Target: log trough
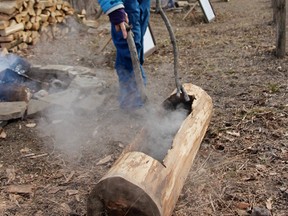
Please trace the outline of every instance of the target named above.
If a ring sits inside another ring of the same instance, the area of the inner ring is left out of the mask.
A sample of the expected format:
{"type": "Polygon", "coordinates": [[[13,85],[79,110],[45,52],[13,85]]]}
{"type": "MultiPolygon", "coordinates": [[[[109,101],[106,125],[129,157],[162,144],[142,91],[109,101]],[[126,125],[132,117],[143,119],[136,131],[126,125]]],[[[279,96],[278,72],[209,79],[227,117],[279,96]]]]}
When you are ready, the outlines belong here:
{"type": "Polygon", "coordinates": [[[174,138],[162,161],[145,153],[141,147],[147,135],[147,130],[143,129],[124,150],[118,159],[108,172],[99,181],[89,194],[87,204],[87,216],[101,216],[105,215],[120,216],[170,216],[173,211],[193,162],[209,124],[212,114],[213,107],[212,100],[208,94],[201,88],[192,84],[184,84],[183,86],[190,98],[190,102],[185,102],[184,98],[180,98],[176,96],[176,91],[171,94],[163,103],[163,107],[170,109],[175,109],[179,103],[183,103],[189,111],[187,116],[182,123],[174,138]]]}

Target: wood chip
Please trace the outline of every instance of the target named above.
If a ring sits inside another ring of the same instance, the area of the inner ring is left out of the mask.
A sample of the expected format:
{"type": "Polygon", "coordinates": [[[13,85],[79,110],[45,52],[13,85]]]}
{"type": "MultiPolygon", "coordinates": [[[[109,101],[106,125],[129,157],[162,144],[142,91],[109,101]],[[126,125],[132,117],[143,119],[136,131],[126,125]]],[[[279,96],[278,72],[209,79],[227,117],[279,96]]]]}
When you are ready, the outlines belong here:
{"type": "Polygon", "coordinates": [[[8,169],[10,168],[6,169],[6,174],[8,179],[7,183],[9,183],[13,181],[15,179],[16,173],[14,168],[10,169],[8,169]]]}
{"type": "Polygon", "coordinates": [[[238,209],[246,210],[250,207],[252,206],[248,203],[244,202],[239,202],[235,204],[235,207],[238,209]]]}
{"type": "Polygon", "coordinates": [[[22,154],[30,152],[32,150],[26,147],[22,149],[21,148],[20,153],[24,153],[22,154]]]}
{"type": "Polygon", "coordinates": [[[69,191],[69,189],[65,191],[65,194],[69,196],[78,194],[79,191],[77,190],[72,190],[70,189],[69,191]]]}
{"type": "Polygon", "coordinates": [[[266,207],[268,210],[272,210],[272,206],[273,202],[272,201],[272,197],[271,197],[267,199],[266,203],[266,207]]]}
{"type": "Polygon", "coordinates": [[[50,194],[55,194],[63,188],[60,187],[52,187],[48,189],[50,190],[46,191],[50,194]]]}
{"type": "Polygon", "coordinates": [[[81,195],[77,194],[76,193],[75,198],[79,203],[80,201],[80,196],[81,195]]]}
{"type": "Polygon", "coordinates": [[[36,212],[34,216],[44,216],[44,213],[40,210],[36,212]]]}
{"type": "Polygon", "coordinates": [[[113,154],[109,155],[99,161],[96,165],[102,165],[107,163],[111,161],[112,161],[112,155],[113,154]]]}
{"type": "Polygon", "coordinates": [[[34,189],[33,185],[11,185],[6,187],[6,192],[10,193],[21,194],[33,194],[33,189],[34,189]]]}
{"type": "Polygon", "coordinates": [[[275,176],[279,173],[275,172],[270,172],[269,175],[271,176],[275,176]]]}
{"type": "Polygon", "coordinates": [[[233,136],[240,137],[240,132],[230,131],[226,131],[226,133],[233,136]]]}
{"type": "Polygon", "coordinates": [[[67,178],[65,177],[66,178],[65,183],[67,183],[71,180],[75,173],[75,171],[72,171],[67,178]]]}
{"type": "Polygon", "coordinates": [[[30,153],[23,156],[25,158],[26,157],[30,157],[35,155],[35,153],[30,153]]]}
{"type": "Polygon", "coordinates": [[[9,198],[11,202],[15,203],[19,208],[20,206],[18,200],[20,197],[20,195],[14,194],[9,194],[9,198]]]}
{"type": "Polygon", "coordinates": [[[36,127],[37,124],[35,123],[29,123],[25,125],[25,126],[29,128],[32,128],[36,127]]]}
{"type": "Polygon", "coordinates": [[[65,203],[62,203],[61,206],[63,210],[67,213],[71,213],[72,211],[69,205],[65,203]]]}
{"type": "Polygon", "coordinates": [[[30,159],[34,159],[46,156],[49,154],[45,153],[43,154],[35,155],[30,157],[30,159]]]}
{"type": "Polygon", "coordinates": [[[264,165],[260,164],[256,164],[256,166],[257,170],[264,171],[268,170],[266,169],[268,168],[264,165]]]}
{"type": "Polygon", "coordinates": [[[2,139],[6,139],[7,137],[7,135],[3,128],[0,128],[0,138],[2,139]]]}

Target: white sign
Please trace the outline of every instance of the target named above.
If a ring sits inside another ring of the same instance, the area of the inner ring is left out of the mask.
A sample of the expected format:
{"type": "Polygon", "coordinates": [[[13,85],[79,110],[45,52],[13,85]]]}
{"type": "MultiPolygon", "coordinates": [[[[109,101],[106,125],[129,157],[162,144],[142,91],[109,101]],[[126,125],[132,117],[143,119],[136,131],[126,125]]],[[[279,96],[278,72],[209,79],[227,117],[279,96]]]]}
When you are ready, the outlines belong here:
{"type": "Polygon", "coordinates": [[[150,28],[149,24],[145,33],[143,41],[144,51],[144,55],[147,56],[151,54],[156,48],[156,46],[154,38],[150,29],[150,28]]]}
{"type": "Polygon", "coordinates": [[[199,0],[200,4],[201,7],[205,15],[207,22],[211,22],[215,17],[215,14],[211,4],[209,0],[199,0]]]}

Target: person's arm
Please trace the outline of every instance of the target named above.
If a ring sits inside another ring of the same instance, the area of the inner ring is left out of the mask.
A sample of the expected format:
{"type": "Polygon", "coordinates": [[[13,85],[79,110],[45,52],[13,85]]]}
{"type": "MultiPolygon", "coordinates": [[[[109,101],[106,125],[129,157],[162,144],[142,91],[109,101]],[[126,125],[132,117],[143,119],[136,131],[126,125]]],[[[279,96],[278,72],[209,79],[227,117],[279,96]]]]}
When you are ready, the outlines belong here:
{"type": "Polygon", "coordinates": [[[127,37],[127,33],[125,25],[125,23],[128,23],[128,17],[124,9],[124,5],[122,0],[98,0],[99,3],[104,13],[109,16],[109,17],[111,24],[115,25],[116,30],[119,31],[121,30],[124,38],[126,39],[127,37]]]}

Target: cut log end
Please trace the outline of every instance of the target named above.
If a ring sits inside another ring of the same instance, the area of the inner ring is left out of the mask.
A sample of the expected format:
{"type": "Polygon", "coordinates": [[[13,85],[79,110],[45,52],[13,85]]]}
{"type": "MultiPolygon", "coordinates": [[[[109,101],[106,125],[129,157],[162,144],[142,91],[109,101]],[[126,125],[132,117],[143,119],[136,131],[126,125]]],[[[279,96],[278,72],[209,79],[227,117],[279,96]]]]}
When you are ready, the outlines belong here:
{"type": "Polygon", "coordinates": [[[115,177],[111,178],[105,179],[98,183],[96,188],[91,192],[88,198],[87,211],[87,216],[101,216],[105,215],[122,216],[153,216],[160,216],[160,213],[155,203],[150,196],[148,196],[146,192],[139,187],[135,185],[123,178],[119,177],[115,177]]]}

